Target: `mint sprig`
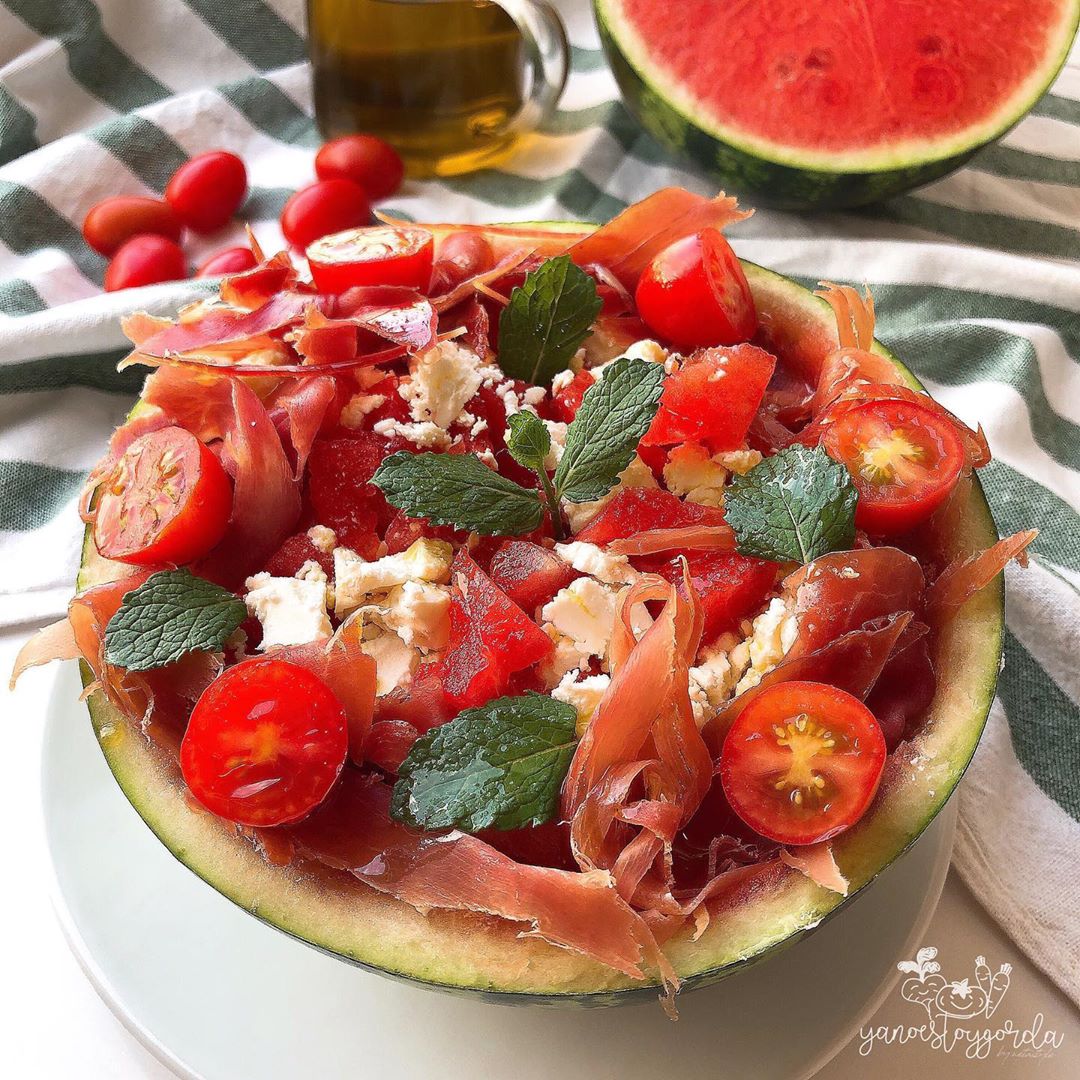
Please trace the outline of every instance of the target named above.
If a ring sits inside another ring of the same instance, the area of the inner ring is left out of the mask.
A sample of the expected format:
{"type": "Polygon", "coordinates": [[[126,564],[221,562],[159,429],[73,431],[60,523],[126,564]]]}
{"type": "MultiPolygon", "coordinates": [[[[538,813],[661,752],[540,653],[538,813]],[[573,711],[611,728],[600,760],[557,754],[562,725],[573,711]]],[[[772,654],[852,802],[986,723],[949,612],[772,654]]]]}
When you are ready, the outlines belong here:
{"type": "Polygon", "coordinates": [[[766,459],[743,475],[734,476],[725,494],[725,518],[735,532],[738,551],[743,554],[781,562],[791,561],[806,563],[832,551],[849,549],[854,541],[857,492],[845,467],[832,460],[820,447],[810,448],[797,444],[766,459]]]}
{"type": "Polygon", "coordinates": [[[382,490],[389,503],[413,517],[425,518],[435,525],[444,525],[492,536],[521,534],[539,528],[544,513],[536,491],[517,484],[484,465],[475,454],[458,455],[430,453],[412,454],[400,451],[383,460],[371,481],[382,490]]]}
{"type": "Polygon", "coordinates": [[[510,377],[540,385],[548,385],[555,374],[567,367],[570,359],[590,332],[591,325],[602,306],[594,280],[571,261],[569,255],[560,255],[545,262],[535,270],[526,274],[523,284],[513,290],[499,320],[499,364],[510,377]]]}
{"type": "Polygon", "coordinates": [[[616,483],[619,475],[630,463],[641,439],[647,432],[659,406],[665,373],[662,365],[635,358],[621,357],[605,369],[602,377],[587,390],[573,422],[568,429],[565,449],[554,476],[555,486],[562,498],[575,503],[594,501],[606,495],[616,483]]]}
{"type": "Polygon", "coordinates": [[[548,506],[554,531],[557,539],[562,540],[565,536],[557,491],[548,475],[545,462],[551,447],[550,433],[544,422],[531,412],[523,411],[508,417],[509,435],[507,439],[507,448],[512,457],[521,465],[534,471],[538,478],[548,506]]]}
{"type": "Polygon", "coordinates": [[[522,697],[504,697],[462,712],[453,720],[416,740],[402,764],[392,795],[390,816],[414,828],[433,830],[456,827],[471,833],[489,827],[504,830],[542,824],[552,819],[558,808],[559,792],[575,749],[576,712],[570,705],[531,691],[522,697]]]}
{"type": "Polygon", "coordinates": [[[230,591],[196,576],[186,569],[156,572],[141,585],[127,593],[105,629],[105,658],[108,663],[133,671],[151,670],[176,661],[191,651],[218,651],[246,617],[245,603],[230,591]]]}

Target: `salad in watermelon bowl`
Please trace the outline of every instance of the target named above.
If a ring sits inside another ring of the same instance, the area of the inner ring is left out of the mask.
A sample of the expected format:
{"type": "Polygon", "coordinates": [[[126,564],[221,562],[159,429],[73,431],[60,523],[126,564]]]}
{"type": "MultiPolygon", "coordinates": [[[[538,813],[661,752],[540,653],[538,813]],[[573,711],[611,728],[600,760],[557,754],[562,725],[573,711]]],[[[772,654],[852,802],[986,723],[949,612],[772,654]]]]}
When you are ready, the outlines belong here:
{"type": "Polygon", "coordinates": [[[80,658],[94,731],[121,789],[162,842],[205,881],[259,918],[312,945],[389,975],[503,1001],[605,1004],[711,982],[809,931],[904,851],[945,803],[974,751],[996,685],[1002,634],[1001,570],[1035,534],[998,540],[976,474],[990,457],[985,439],[931,399],[902,364],[876,341],[870,294],[827,283],[817,294],[734,255],[722,229],[745,215],[732,200],[665,188],[600,227],[568,223],[486,226],[386,222],[316,240],[301,267],[283,252],[222,280],[219,293],[167,319],[138,313],[124,321],[133,363],[151,367],[139,401],[85,484],[83,569],[67,617],[27,642],[15,671],[55,658],[80,658]]]}

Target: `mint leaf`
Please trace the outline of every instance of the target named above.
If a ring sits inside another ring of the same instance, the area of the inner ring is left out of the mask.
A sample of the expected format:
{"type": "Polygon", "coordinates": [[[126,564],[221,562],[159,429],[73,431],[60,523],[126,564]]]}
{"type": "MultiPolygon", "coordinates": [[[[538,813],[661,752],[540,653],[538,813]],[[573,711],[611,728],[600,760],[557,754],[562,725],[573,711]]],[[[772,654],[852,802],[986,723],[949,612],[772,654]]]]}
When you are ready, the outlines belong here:
{"type": "Polygon", "coordinates": [[[105,629],[105,658],[107,662],[134,671],[148,670],[172,663],[191,651],[217,651],[247,616],[245,603],[230,591],[194,575],[186,569],[156,572],[137,588],[127,593],[105,629]]]}
{"type": "Polygon", "coordinates": [[[602,498],[615,484],[619,475],[629,464],[658,409],[665,373],[662,365],[639,359],[621,357],[606,367],[601,378],[586,391],[581,405],[568,430],[565,449],[554,476],[555,486],[562,498],[575,503],[592,501],[602,498]]]}
{"type": "Polygon", "coordinates": [[[537,269],[526,274],[524,283],[512,291],[508,305],[502,311],[499,323],[499,365],[508,376],[539,385],[548,385],[555,374],[567,367],[570,359],[590,332],[590,328],[602,306],[594,280],[571,261],[569,255],[561,255],[545,262],[537,269]]]}
{"type": "Polygon", "coordinates": [[[845,467],[834,461],[819,447],[813,449],[797,444],[766,459],[743,475],[734,476],[725,494],[725,516],[736,535],[738,551],[743,554],[776,561],[808,562],[832,551],[849,549],[854,541],[857,492],[845,467]]]}
{"type": "Polygon", "coordinates": [[[543,421],[529,411],[521,411],[509,417],[507,421],[509,433],[506,443],[508,451],[517,462],[526,468],[539,471],[544,469],[544,463],[551,446],[550,434],[543,421]]]}
{"type": "Polygon", "coordinates": [[[557,811],[560,788],[575,750],[576,710],[543,694],[529,693],[522,697],[501,697],[479,708],[465,710],[452,721],[417,739],[401,766],[392,796],[390,816],[415,828],[433,830],[455,826],[471,833],[485,828],[512,829],[548,822],[557,811]]]}
{"type": "Polygon", "coordinates": [[[413,517],[424,518],[437,525],[444,525],[492,536],[520,534],[534,530],[542,523],[543,511],[537,492],[517,484],[484,465],[475,454],[460,455],[428,453],[412,454],[401,450],[383,460],[371,481],[382,490],[389,503],[413,517]]]}

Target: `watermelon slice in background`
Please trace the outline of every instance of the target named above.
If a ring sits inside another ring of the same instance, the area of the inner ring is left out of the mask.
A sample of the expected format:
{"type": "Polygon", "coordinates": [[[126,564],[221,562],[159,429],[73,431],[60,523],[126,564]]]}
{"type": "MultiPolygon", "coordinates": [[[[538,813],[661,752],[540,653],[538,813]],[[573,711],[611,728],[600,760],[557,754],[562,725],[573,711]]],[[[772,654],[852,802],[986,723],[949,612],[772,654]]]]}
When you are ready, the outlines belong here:
{"type": "Polygon", "coordinates": [[[601,39],[628,108],[655,138],[713,174],[726,188],[755,204],[790,209],[858,206],[889,197],[945,175],[1018,122],[1046,91],[1065,60],[1080,19],[1080,0],[685,0],[673,5],[660,0],[594,0],[601,39]]]}

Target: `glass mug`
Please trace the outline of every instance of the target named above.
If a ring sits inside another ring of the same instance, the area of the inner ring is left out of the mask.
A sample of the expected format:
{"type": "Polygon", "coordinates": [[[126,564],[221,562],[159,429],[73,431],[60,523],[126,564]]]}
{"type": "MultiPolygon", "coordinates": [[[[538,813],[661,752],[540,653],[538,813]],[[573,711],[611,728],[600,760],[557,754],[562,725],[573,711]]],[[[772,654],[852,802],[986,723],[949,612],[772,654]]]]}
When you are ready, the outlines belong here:
{"type": "Polygon", "coordinates": [[[308,0],[308,32],[318,126],[326,139],[357,132],[375,133],[397,148],[411,176],[452,175],[491,165],[508,155],[520,135],[536,127],[559,99],[568,72],[569,48],[561,18],[546,2],[535,0],[308,0]]]}

